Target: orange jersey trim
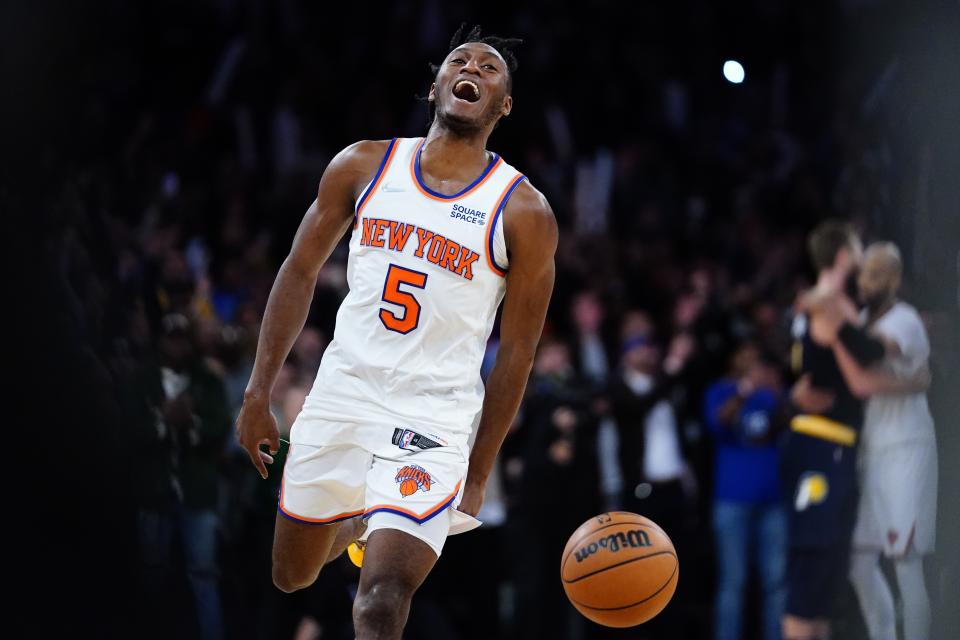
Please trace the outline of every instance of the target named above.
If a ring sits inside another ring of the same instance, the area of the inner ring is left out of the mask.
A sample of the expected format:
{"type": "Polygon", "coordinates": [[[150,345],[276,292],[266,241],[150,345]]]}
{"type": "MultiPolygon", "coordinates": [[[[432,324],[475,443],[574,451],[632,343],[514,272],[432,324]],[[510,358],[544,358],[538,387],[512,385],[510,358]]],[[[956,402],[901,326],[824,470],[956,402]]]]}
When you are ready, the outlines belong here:
{"type": "Polygon", "coordinates": [[[365,512],[363,509],[355,511],[342,513],[325,518],[313,518],[297,514],[290,511],[283,505],[284,483],[283,477],[281,480],[281,488],[278,503],[278,508],[283,514],[292,519],[314,524],[331,524],[337,521],[361,515],[365,512]]]}

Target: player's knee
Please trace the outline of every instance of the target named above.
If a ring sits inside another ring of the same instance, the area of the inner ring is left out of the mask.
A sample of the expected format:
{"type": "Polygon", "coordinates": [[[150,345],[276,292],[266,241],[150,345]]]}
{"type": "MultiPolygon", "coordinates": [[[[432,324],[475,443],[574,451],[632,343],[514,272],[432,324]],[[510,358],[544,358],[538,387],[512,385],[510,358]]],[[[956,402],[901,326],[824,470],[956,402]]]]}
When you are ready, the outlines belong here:
{"type": "Polygon", "coordinates": [[[369,623],[383,623],[401,615],[407,608],[415,590],[414,586],[395,576],[385,576],[375,580],[366,588],[360,591],[355,599],[353,613],[356,621],[369,623]]]}
{"type": "Polygon", "coordinates": [[[309,587],[316,581],[317,575],[310,575],[275,564],[272,573],[272,577],[274,586],[285,593],[289,593],[309,587]]]}

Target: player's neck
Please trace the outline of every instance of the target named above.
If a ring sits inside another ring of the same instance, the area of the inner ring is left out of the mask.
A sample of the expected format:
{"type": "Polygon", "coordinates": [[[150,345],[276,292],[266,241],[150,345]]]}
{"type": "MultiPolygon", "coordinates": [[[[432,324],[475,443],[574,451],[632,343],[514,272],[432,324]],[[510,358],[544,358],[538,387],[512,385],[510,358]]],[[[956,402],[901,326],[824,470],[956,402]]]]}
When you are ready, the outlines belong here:
{"type": "Polygon", "coordinates": [[[846,281],[846,274],[839,270],[829,269],[824,269],[818,275],[818,279],[816,284],[816,288],[821,291],[828,292],[843,292],[846,281]]]}
{"type": "Polygon", "coordinates": [[[872,323],[884,315],[895,305],[898,300],[896,296],[892,296],[876,307],[870,307],[868,304],[867,315],[868,315],[867,322],[872,323]]]}
{"type": "Polygon", "coordinates": [[[422,148],[420,160],[421,171],[425,168],[434,177],[442,180],[453,179],[470,179],[484,170],[489,163],[489,158],[485,148],[489,132],[481,131],[471,137],[453,133],[436,122],[428,132],[422,148]]]}

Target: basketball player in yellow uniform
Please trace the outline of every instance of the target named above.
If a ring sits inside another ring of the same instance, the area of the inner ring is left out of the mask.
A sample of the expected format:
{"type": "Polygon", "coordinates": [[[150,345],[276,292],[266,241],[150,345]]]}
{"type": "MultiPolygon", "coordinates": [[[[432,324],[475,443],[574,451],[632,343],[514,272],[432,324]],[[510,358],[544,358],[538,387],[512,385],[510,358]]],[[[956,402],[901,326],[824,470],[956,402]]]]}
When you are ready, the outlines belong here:
{"type": "Polygon", "coordinates": [[[493,462],[523,395],[553,287],[557,224],[547,200],[517,171],[485,146],[493,128],[512,110],[511,83],[516,61],[511,49],[518,41],[481,36],[477,27],[464,37],[460,29],[428,92],[434,116],[425,138],[358,142],[341,151],[328,166],[273,287],[266,308],[254,367],[237,424],[238,439],[263,477],[272,458],[259,445],[279,450],[277,426],[267,407],[270,390],[306,318],[318,272],[344,233],[351,232],[347,276],[350,290],[338,312],[334,338],[324,355],[314,385],[292,429],[279,499],[273,555],[273,580],[286,593],[312,585],[323,565],[356,539],[366,537],[365,554],[353,615],[357,639],[401,637],[413,594],[435,564],[446,536],[474,525],[493,462]],[[478,372],[500,300],[503,304],[499,351],[485,391],[478,372]]]}

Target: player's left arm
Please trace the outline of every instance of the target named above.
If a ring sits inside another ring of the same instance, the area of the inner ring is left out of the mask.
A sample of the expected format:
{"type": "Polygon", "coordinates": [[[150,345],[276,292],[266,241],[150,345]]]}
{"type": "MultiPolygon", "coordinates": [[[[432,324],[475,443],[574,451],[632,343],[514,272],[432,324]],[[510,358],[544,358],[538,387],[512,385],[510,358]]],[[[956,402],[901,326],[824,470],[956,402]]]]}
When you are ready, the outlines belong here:
{"type": "Polygon", "coordinates": [[[487,381],[484,401],[476,438],[471,451],[467,478],[459,510],[473,516],[478,513],[483,500],[486,482],[505,436],[517,412],[532,366],[552,292],[555,276],[554,256],[558,239],[558,228],[553,212],[543,195],[525,181],[512,196],[504,211],[504,233],[509,255],[509,262],[500,331],[500,342],[494,367],[487,381]]]}
{"type": "Polygon", "coordinates": [[[873,395],[882,394],[915,393],[926,391],[930,383],[930,372],[928,367],[924,365],[908,378],[902,379],[882,370],[864,367],[860,363],[847,348],[842,341],[838,340],[833,344],[833,350],[845,380],[852,393],[857,397],[862,399],[873,395]]]}

